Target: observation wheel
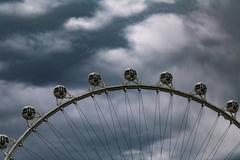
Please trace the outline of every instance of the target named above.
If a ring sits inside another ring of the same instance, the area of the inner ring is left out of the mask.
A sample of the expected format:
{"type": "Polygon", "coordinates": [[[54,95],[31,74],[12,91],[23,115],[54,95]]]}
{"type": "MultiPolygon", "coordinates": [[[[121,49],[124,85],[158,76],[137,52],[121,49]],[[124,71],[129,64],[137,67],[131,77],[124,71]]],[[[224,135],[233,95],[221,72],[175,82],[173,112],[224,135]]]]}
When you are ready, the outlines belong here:
{"type": "Polygon", "coordinates": [[[238,101],[230,100],[224,105],[219,107],[208,102],[206,94],[207,90],[206,84],[200,82],[195,85],[193,90],[189,93],[185,93],[176,89],[173,84],[173,77],[171,73],[167,72],[163,72],[160,76],[159,82],[153,85],[144,85],[139,81],[136,70],[129,68],[125,70],[123,75],[124,79],[122,85],[110,86],[105,85],[100,74],[94,72],[89,75],[88,79],[90,86],[88,91],[78,96],[72,95],[63,85],[59,85],[54,88],[53,93],[56,99],[56,106],[46,113],[40,113],[34,106],[27,106],[22,109],[22,117],[26,120],[28,127],[24,133],[17,139],[11,138],[3,134],[0,135],[0,148],[4,155],[4,160],[10,160],[14,159],[19,160],[25,159],[30,160],[110,160],[230,160],[237,154],[240,144],[240,124],[236,117],[239,107],[238,101]]]}

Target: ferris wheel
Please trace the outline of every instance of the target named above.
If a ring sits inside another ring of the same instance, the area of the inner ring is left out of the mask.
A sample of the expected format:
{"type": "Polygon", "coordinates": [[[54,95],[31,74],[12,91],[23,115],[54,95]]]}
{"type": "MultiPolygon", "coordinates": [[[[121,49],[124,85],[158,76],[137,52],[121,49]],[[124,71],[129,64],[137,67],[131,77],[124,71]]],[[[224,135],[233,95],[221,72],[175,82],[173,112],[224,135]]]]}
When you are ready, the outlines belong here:
{"type": "Polygon", "coordinates": [[[137,75],[137,71],[131,68],[128,68],[124,71],[122,84],[113,86],[107,86],[102,79],[101,75],[95,72],[89,74],[88,79],[90,85],[89,90],[82,94],[77,96],[73,95],[62,85],[57,85],[52,92],[56,99],[56,106],[46,113],[42,113],[32,106],[27,106],[22,109],[22,117],[26,120],[28,127],[24,133],[17,139],[11,138],[3,134],[0,135],[0,148],[4,155],[4,160],[22,159],[33,160],[45,160],[49,159],[56,160],[137,160],[231,160],[238,152],[240,145],[240,123],[237,119],[236,115],[240,105],[234,100],[230,100],[224,105],[219,107],[212,104],[207,100],[207,85],[199,81],[190,93],[183,92],[176,89],[173,84],[173,77],[171,73],[167,72],[162,73],[158,82],[153,85],[145,85],[140,82],[137,75]]]}

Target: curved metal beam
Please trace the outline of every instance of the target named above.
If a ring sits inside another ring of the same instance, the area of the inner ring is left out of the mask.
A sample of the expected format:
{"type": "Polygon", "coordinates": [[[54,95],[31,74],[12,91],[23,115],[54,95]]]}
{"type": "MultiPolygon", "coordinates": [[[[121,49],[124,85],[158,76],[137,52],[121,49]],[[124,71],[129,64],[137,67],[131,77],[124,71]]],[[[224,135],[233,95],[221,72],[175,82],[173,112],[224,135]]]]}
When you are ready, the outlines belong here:
{"type": "Polygon", "coordinates": [[[10,160],[10,159],[15,151],[28,136],[39,126],[45,121],[56,113],[62,109],[63,109],[71,104],[91,96],[94,95],[99,94],[110,91],[116,91],[128,89],[135,89],[154,90],[169,93],[183,97],[190,99],[196,102],[200,103],[214,111],[221,115],[232,123],[237,127],[240,129],[240,122],[239,122],[230,115],[222,110],[218,107],[210,103],[199,97],[197,97],[188,93],[185,93],[181,91],[172,88],[168,88],[160,86],[143,85],[137,84],[133,84],[135,85],[124,85],[110,86],[102,88],[95,90],[89,91],[81,95],[75,97],[57,106],[48,112],[43,115],[43,116],[24,132],[12,147],[9,151],[4,160],[10,160]]]}

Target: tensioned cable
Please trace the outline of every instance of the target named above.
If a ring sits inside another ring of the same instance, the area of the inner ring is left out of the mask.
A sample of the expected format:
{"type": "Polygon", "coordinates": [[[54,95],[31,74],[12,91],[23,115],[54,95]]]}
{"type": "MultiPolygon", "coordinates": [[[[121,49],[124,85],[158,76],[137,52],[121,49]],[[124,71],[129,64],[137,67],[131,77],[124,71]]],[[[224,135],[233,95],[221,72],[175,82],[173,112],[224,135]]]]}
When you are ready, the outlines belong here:
{"type": "MultiPolygon", "coordinates": [[[[143,115],[145,126],[146,133],[148,142],[150,142],[150,137],[148,132],[148,128],[146,116],[145,109],[144,110],[145,107],[144,106],[142,94],[141,90],[139,88],[138,93],[139,91],[139,97],[142,109],[143,115]]],[[[149,149],[148,147],[149,151],[149,152],[151,156],[151,150],[150,146],[152,145],[149,145],[149,149]]]]}
{"type": "MultiPolygon", "coordinates": [[[[208,156],[207,155],[208,160],[213,152],[216,153],[213,151],[217,149],[215,148],[218,148],[219,144],[221,144],[227,134],[228,130],[229,131],[231,125],[231,123],[220,138],[216,144],[210,152],[208,156]]],[[[213,156],[214,156],[214,155],[213,154],[213,156]]]]}
{"type": "Polygon", "coordinates": [[[34,159],[40,160],[38,159],[43,160],[45,159],[43,158],[38,154],[27,147],[23,146],[22,147],[21,146],[22,150],[28,154],[30,154],[33,158],[34,156],[34,159]]]}
{"type": "Polygon", "coordinates": [[[42,140],[43,140],[47,143],[48,143],[51,148],[51,145],[53,149],[54,149],[63,155],[63,158],[68,159],[69,159],[67,155],[63,152],[50,141],[45,137],[41,134],[39,132],[35,131],[35,132],[38,136],[42,138],[42,140]]]}
{"type": "Polygon", "coordinates": [[[171,149],[172,145],[172,118],[173,120],[172,116],[173,112],[172,114],[173,110],[173,97],[172,93],[170,93],[172,97],[172,102],[170,106],[170,132],[169,145],[169,160],[170,160],[171,156],[171,151],[172,153],[171,149]]]}
{"type": "MultiPolygon", "coordinates": [[[[98,120],[99,118],[100,125],[102,129],[106,144],[109,151],[109,155],[111,159],[114,159],[112,155],[112,150],[109,144],[108,137],[106,134],[106,132],[104,128],[103,122],[100,115],[101,114],[98,110],[99,107],[95,100],[94,96],[92,96],[92,98],[96,112],[97,112],[98,120]]],[[[111,130],[112,129],[108,130],[111,131],[111,130]]]]}
{"type": "Polygon", "coordinates": [[[183,118],[182,118],[180,126],[178,132],[176,143],[175,143],[171,157],[171,159],[169,160],[172,160],[173,156],[174,156],[175,150],[179,140],[180,134],[182,131],[183,126],[185,118],[186,118],[187,112],[188,111],[190,106],[190,102],[191,102],[189,98],[187,104],[187,105],[184,112],[183,118]]]}
{"type": "MultiPolygon", "coordinates": [[[[113,127],[113,131],[114,130],[113,132],[107,120],[106,121],[106,117],[105,117],[103,112],[99,104],[95,98],[96,97],[92,97],[93,100],[96,105],[96,106],[100,112],[100,114],[101,114],[104,121],[111,134],[114,138],[115,135],[115,141],[119,152],[122,159],[126,160],[126,159],[123,154],[120,147],[119,143],[118,143],[116,130],[114,129],[115,127],[113,127]]],[[[114,121],[112,115],[111,108],[109,107],[111,115],[113,125],[115,126],[114,123],[114,121]]]]}
{"type": "MultiPolygon", "coordinates": [[[[131,133],[130,120],[128,110],[128,106],[126,98],[126,93],[125,92],[126,92],[128,91],[124,91],[124,93],[125,106],[126,114],[127,122],[128,132],[127,130],[129,144],[130,146],[130,150],[132,150],[132,145],[133,147],[131,137],[131,133]]],[[[136,133],[137,135],[137,130],[136,133]]]]}
{"type": "Polygon", "coordinates": [[[235,145],[235,146],[225,158],[224,160],[230,160],[233,155],[238,149],[240,146],[240,141],[239,143],[235,145]]]}
{"type": "MultiPolygon", "coordinates": [[[[122,151],[119,143],[118,138],[117,130],[114,118],[113,117],[113,113],[110,102],[109,103],[108,96],[106,96],[108,103],[108,107],[110,111],[110,113],[112,124],[113,129],[115,138],[116,140],[117,147],[119,151],[119,152],[125,160],[126,160],[126,159],[122,151]]],[[[132,156],[132,160],[135,160],[133,158],[132,156]]]]}
{"type": "Polygon", "coordinates": [[[168,108],[167,115],[167,119],[166,117],[164,128],[163,135],[162,139],[163,138],[161,141],[161,145],[162,143],[161,148],[161,153],[160,151],[162,159],[165,159],[162,157],[163,145],[164,147],[165,136],[167,128],[168,120],[169,118],[170,108],[172,101],[172,94],[170,94],[170,98],[168,108]]]}
{"type": "Polygon", "coordinates": [[[210,129],[203,141],[195,157],[196,160],[198,156],[202,149],[202,148],[211,134],[214,129],[215,131],[215,129],[217,125],[217,123],[219,119],[220,115],[218,115],[214,122],[210,128],[210,129]]]}
{"type": "Polygon", "coordinates": [[[184,127],[183,132],[183,137],[180,151],[180,157],[182,152],[183,152],[184,144],[185,144],[186,132],[189,119],[190,105],[189,103],[189,106],[187,110],[187,113],[184,127]]]}
{"type": "MultiPolygon", "coordinates": [[[[227,133],[226,133],[223,138],[221,142],[219,144],[212,157],[211,160],[213,160],[216,154],[220,148],[227,135],[227,133]]],[[[227,132],[229,131],[230,127],[229,125],[229,128],[227,132]]]]}
{"type": "Polygon", "coordinates": [[[73,159],[75,159],[72,155],[71,151],[69,151],[68,147],[67,147],[63,141],[63,140],[69,144],[69,145],[81,158],[85,159],[83,155],[73,146],[61,132],[55,127],[54,126],[51,122],[48,121],[46,122],[47,124],[50,129],[58,139],[60,141],[64,148],[68,153],[71,157],[73,159]]]}
{"type": "MultiPolygon", "coordinates": [[[[213,131],[211,135],[211,136],[208,140],[208,142],[205,150],[202,155],[200,160],[202,160],[202,159],[204,156],[207,148],[210,143],[211,138],[213,134],[213,131]]],[[[215,147],[216,145],[217,147],[217,145],[222,138],[226,132],[228,130],[229,126],[228,127],[223,134],[221,138],[220,136],[220,138],[216,144],[213,148],[214,151],[215,147]]],[[[207,156],[208,158],[211,154],[211,153],[210,151],[209,156],[207,156]]]]}
{"type": "Polygon", "coordinates": [[[205,154],[209,144],[210,144],[210,142],[212,139],[212,137],[216,127],[212,130],[212,131],[207,141],[206,147],[205,148],[200,159],[201,160],[203,159],[201,158],[203,158],[205,154]]]}
{"type": "MultiPolygon", "coordinates": [[[[87,139],[84,134],[82,134],[79,129],[68,114],[65,112],[64,112],[72,124],[73,127],[74,125],[77,130],[79,134],[81,134],[81,137],[82,135],[87,143],[88,143],[89,147],[91,147],[91,144],[87,139]]],[[[87,121],[89,125],[93,130],[95,135],[96,135],[97,138],[98,136],[99,141],[101,141],[104,149],[105,149],[106,152],[112,160],[113,160],[113,158],[111,154],[108,149],[107,149],[105,145],[101,140],[100,138],[96,132],[93,128],[90,122],[88,121],[87,121]]],[[[96,153],[98,153],[98,157],[102,160],[102,159],[99,153],[98,152],[96,153]]],[[[84,114],[84,116],[86,119],[87,120],[86,116],[84,114]]],[[[96,152],[97,150],[96,148],[96,152]]],[[[86,152],[85,150],[84,152],[86,152]]],[[[76,135],[77,137],[77,134],[76,135]]]]}
{"type": "MultiPolygon", "coordinates": [[[[41,118],[41,119],[25,132],[17,141],[13,146],[9,152],[9,154],[7,154],[5,159],[9,159],[14,151],[18,148],[18,144],[23,140],[27,138],[29,134],[30,133],[32,132],[32,128],[37,127],[42,124],[43,120],[44,122],[43,118],[41,118]]],[[[206,101],[207,106],[214,111],[221,113],[226,119],[232,121],[238,128],[239,126],[239,122],[232,117],[215,106],[210,104],[207,102],[206,101]]],[[[49,117],[53,115],[54,114],[59,111],[59,107],[57,107],[47,113],[43,117],[49,117]]],[[[181,96],[186,97],[190,96],[191,98],[191,95],[189,95],[180,91],[174,90],[173,89],[174,94],[180,95],[181,96]]],[[[115,90],[123,89],[124,86],[115,86],[111,87],[108,87],[111,89],[109,89],[110,91],[115,90]]],[[[89,96],[89,93],[87,93],[82,96],[77,97],[76,99],[80,99],[79,100],[85,97],[85,96],[89,96]]],[[[71,103],[73,102],[71,101],[66,102],[68,103],[63,103],[62,106],[65,107],[71,103]]],[[[196,99],[196,102],[202,102],[202,100],[198,98],[193,98],[195,102],[196,99]]],[[[150,89],[156,88],[152,86],[143,86],[144,90],[145,88],[145,87],[150,89]]],[[[101,92],[105,90],[105,88],[103,89],[95,92],[99,93],[103,93],[101,92]]],[[[131,86],[128,88],[136,88],[135,86],[131,86]]],[[[166,92],[164,91],[168,92],[171,90],[164,90],[162,91],[166,92]]]]}
{"type": "MultiPolygon", "coordinates": [[[[159,130],[159,138],[160,142],[162,142],[162,122],[161,118],[162,120],[161,115],[161,97],[158,90],[156,91],[158,95],[157,97],[158,99],[158,112],[159,118],[158,116],[159,130]]],[[[161,148],[161,145],[162,143],[159,143],[159,152],[161,148]]]]}
{"type": "Polygon", "coordinates": [[[139,134],[140,139],[139,137],[139,142],[140,156],[139,154],[140,160],[142,159],[145,159],[144,155],[142,151],[142,133],[141,118],[141,109],[142,111],[141,106],[140,97],[138,100],[138,125],[139,131],[138,130],[139,134]]]}
{"type": "Polygon", "coordinates": [[[221,146],[221,145],[223,142],[231,126],[231,123],[226,130],[223,135],[219,140],[217,144],[216,144],[211,152],[210,152],[208,157],[206,158],[209,159],[211,154],[213,153],[213,155],[211,159],[212,160],[221,146]]]}
{"type": "MultiPolygon", "coordinates": [[[[83,121],[84,122],[84,121],[81,115],[82,114],[86,122],[93,132],[95,136],[96,136],[98,140],[101,144],[110,158],[113,159],[112,154],[111,154],[106,146],[99,136],[96,131],[92,125],[89,121],[87,117],[84,113],[80,108],[76,102],[75,104],[77,109],[80,116],[83,121]]],[[[86,131],[87,130],[89,136],[90,134],[88,130],[88,128],[85,123],[84,123],[83,123],[85,127],[86,131]]],[[[99,157],[101,157],[99,153],[98,153],[96,149],[96,153],[97,152],[99,157]]],[[[102,122],[101,123],[103,126],[102,122]]]]}
{"type": "Polygon", "coordinates": [[[98,135],[93,127],[87,118],[85,114],[80,108],[78,105],[78,103],[74,103],[75,106],[77,110],[78,114],[82,121],[85,129],[86,130],[89,137],[94,147],[90,146],[91,148],[96,154],[99,159],[103,160],[100,155],[96,147],[96,146],[95,142],[94,142],[92,137],[88,128],[88,126],[90,127],[94,134],[97,138],[99,143],[100,143],[100,146],[101,144],[107,153],[107,149],[106,147],[99,137],[98,136],[98,135]],[[85,122],[86,120],[86,124],[85,122]]]}
{"type": "MultiPolygon", "coordinates": [[[[85,150],[85,146],[79,138],[77,132],[81,135],[85,140],[90,147],[91,145],[87,140],[87,139],[84,134],[82,134],[78,128],[68,114],[63,109],[62,111],[63,115],[66,121],[70,127],[75,137],[76,137],[77,141],[81,147],[83,151],[83,152],[87,153],[86,148],[85,150]],[[75,129],[74,129],[75,127],[77,131],[76,133],[75,129]]],[[[88,154],[86,154],[87,159],[91,159],[88,157],[88,154]]]]}
{"type": "Polygon", "coordinates": [[[139,157],[140,155],[140,160],[143,159],[145,159],[144,153],[142,151],[142,132],[141,117],[141,109],[142,111],[141,105],[140,98],[138,98],[138,120],[139,134],[139,138],[140,136],[139,141],[140,154],[139,157]]]}
{"type": "Polygon", "coordinates": [[[59,137],[55,132],[49,125],[47,122],[47,125],[55,136],[56,138],[57,136],[57,138],[62,145],[65,150],[72,160],[76,160],[75,159],[69,151],[66,146],[62,141],[60,137],[59,139],[59,137]]]}
{"type": "Polygon", "coordinates": [[[182,160],[184,154],[186,150],[191,138],[195,128],[197,124],[200,117],[201,113],[203,109],[203,108],[202,106],[195,121],[192,129],[191,130],[189,137],[188,137],[186,145],[184,147],[183,152],[181,152],[180,156],[180,160],[182,160]]]}
{"type": "Polygon", "coordinates": [[[111,99],[110,95],[106,93],[107,100],[108,100],[110,104],[110,108],[111,106],[113,113],[114,111],[114,114],[116,117],[117,122],[119,126],[120,130],[124,140],[125,140],[128,150],[130,150],[130,154],[132,158],[132,160],[134,160],[134,159],[133,155],[132,150],[129,143],[128,142],[127,138],[124,132],[121,124],[116,110],[111,99]]]}
{"type": "Polygon", "coordinates": [[[57,155],[59,154],[56,154],[54,150],[55,148],[52,143],[51,143],[47,140],[41,135],[36,131],[34,133],[38,136],[40,140],[44,143],[49,150],[54,156],[57,160],[58,160],[62,159],[57,155]]]}
{"type": "Polygon", "coordinates": [[[158,95],[159,97],[158,92],[156,92],[155,103],[154,115],[153,130],[152,138],[151,145],[151,160],[152,160],[152,157],[154,149],[153,148],[155,147],[153,147],[155,139],[155,135],[156,125],[158,110],[158,95]]]}
{"type": "Polygon", "coordinates": [[[191,156],[192,150],[193,149],[196,138],[196,137],[198,130],[200,121],[201,121],[204,110],[202,109],[203,107],[203,105],[202,105],[200,117],[197,123],[196,130],[195,131],[193,140],[190,148],[190,152],[188,158],[188,160],[189,160],[191,156]]]}
{"type": "Polygon", "coordinates": [[[27,157],[32,158],[35,160],[39,160],[35,155],[30,152],[28,152],[22,148],[22,149],[27,157]]]}
{"type": "MultiPolygon", "coordinates": [[[[142,152],[143,159],[145,159],[144,152],[143,154],[142,150],[141,146],[142,148],[140,141],[141,143],[141,137],[140,137],[137,129],[137,125],[133,114],[132,108],[129,97],[128,96],[127,91],[124,91],[125,99],[126,108],[128,106],[129,106],[130,112],[130,114],[132,118],[134,127],[140,144],[140,156],[142,152]]],[[[127,114],[128,116],[128,113],[127,114]]]]}

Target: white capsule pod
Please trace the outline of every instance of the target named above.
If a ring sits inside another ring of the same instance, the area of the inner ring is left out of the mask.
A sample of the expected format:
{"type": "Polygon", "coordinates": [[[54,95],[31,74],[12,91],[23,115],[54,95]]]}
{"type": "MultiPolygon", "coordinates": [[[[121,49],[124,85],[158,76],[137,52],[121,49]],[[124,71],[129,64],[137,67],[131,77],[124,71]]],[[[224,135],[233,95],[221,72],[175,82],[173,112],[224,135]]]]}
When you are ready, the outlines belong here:
{"type": "Polygon", "coordinates": [[[0,149],[4,149],[7,148],[7,144],[8,145],[10,141],[8,137],[5,135],[1,134],[0,137],[0,149]]]}
{"type": "Polygon", "coordinates": [[[172,74],[168,72],[163,72],[160,76],[160,80],[162,84],[168,85],[172,83],[172,78],[173,80],[172,74]]]}
{"type": "Polygon", "coordinates": [[[196,94],[201,96],[205,95],[207,91],[207,87],[206,84],[202,83],[203,82],[199,82],[197,83],[196,84],[194,90],[196,94]]]}
{"type": "Polygon", "coordinates": [[[88,80],[90,84],[90,85],[95,86],[99,86],[102,82],[102,81],[101,77],[99,73],[93,72],[94,73],[90,73],[88,76],[88,80]]]}
{"type": "Polygon", "coordinates": [[[62,99],[66,97],[67,95],[67,89],[62,85],[58,85],[54,88],[53,92],[54,96],[58,99],[62,99]]]}
{"type": "Polygon", "coordinates": [[[233,113],[237,113],[237,112],[239,109],[239,103],[233,100],[229,100],[226,105],[226,108],[228,112],[233,113]]]}
{"type": "Polygon", "coordinates": [[[25,106],[22,110],[22,117],[26,120],[33,120],[35,118],[36,114],[36,109],[32,106],[25,106]]]}
{"type": "Polygon", "coordinates": [[[124,73],[124,78],[128,81],[133,81],[137,79],[137,74],[136,70],[135,70],[131,68],[127,68],[124,73]]]}

